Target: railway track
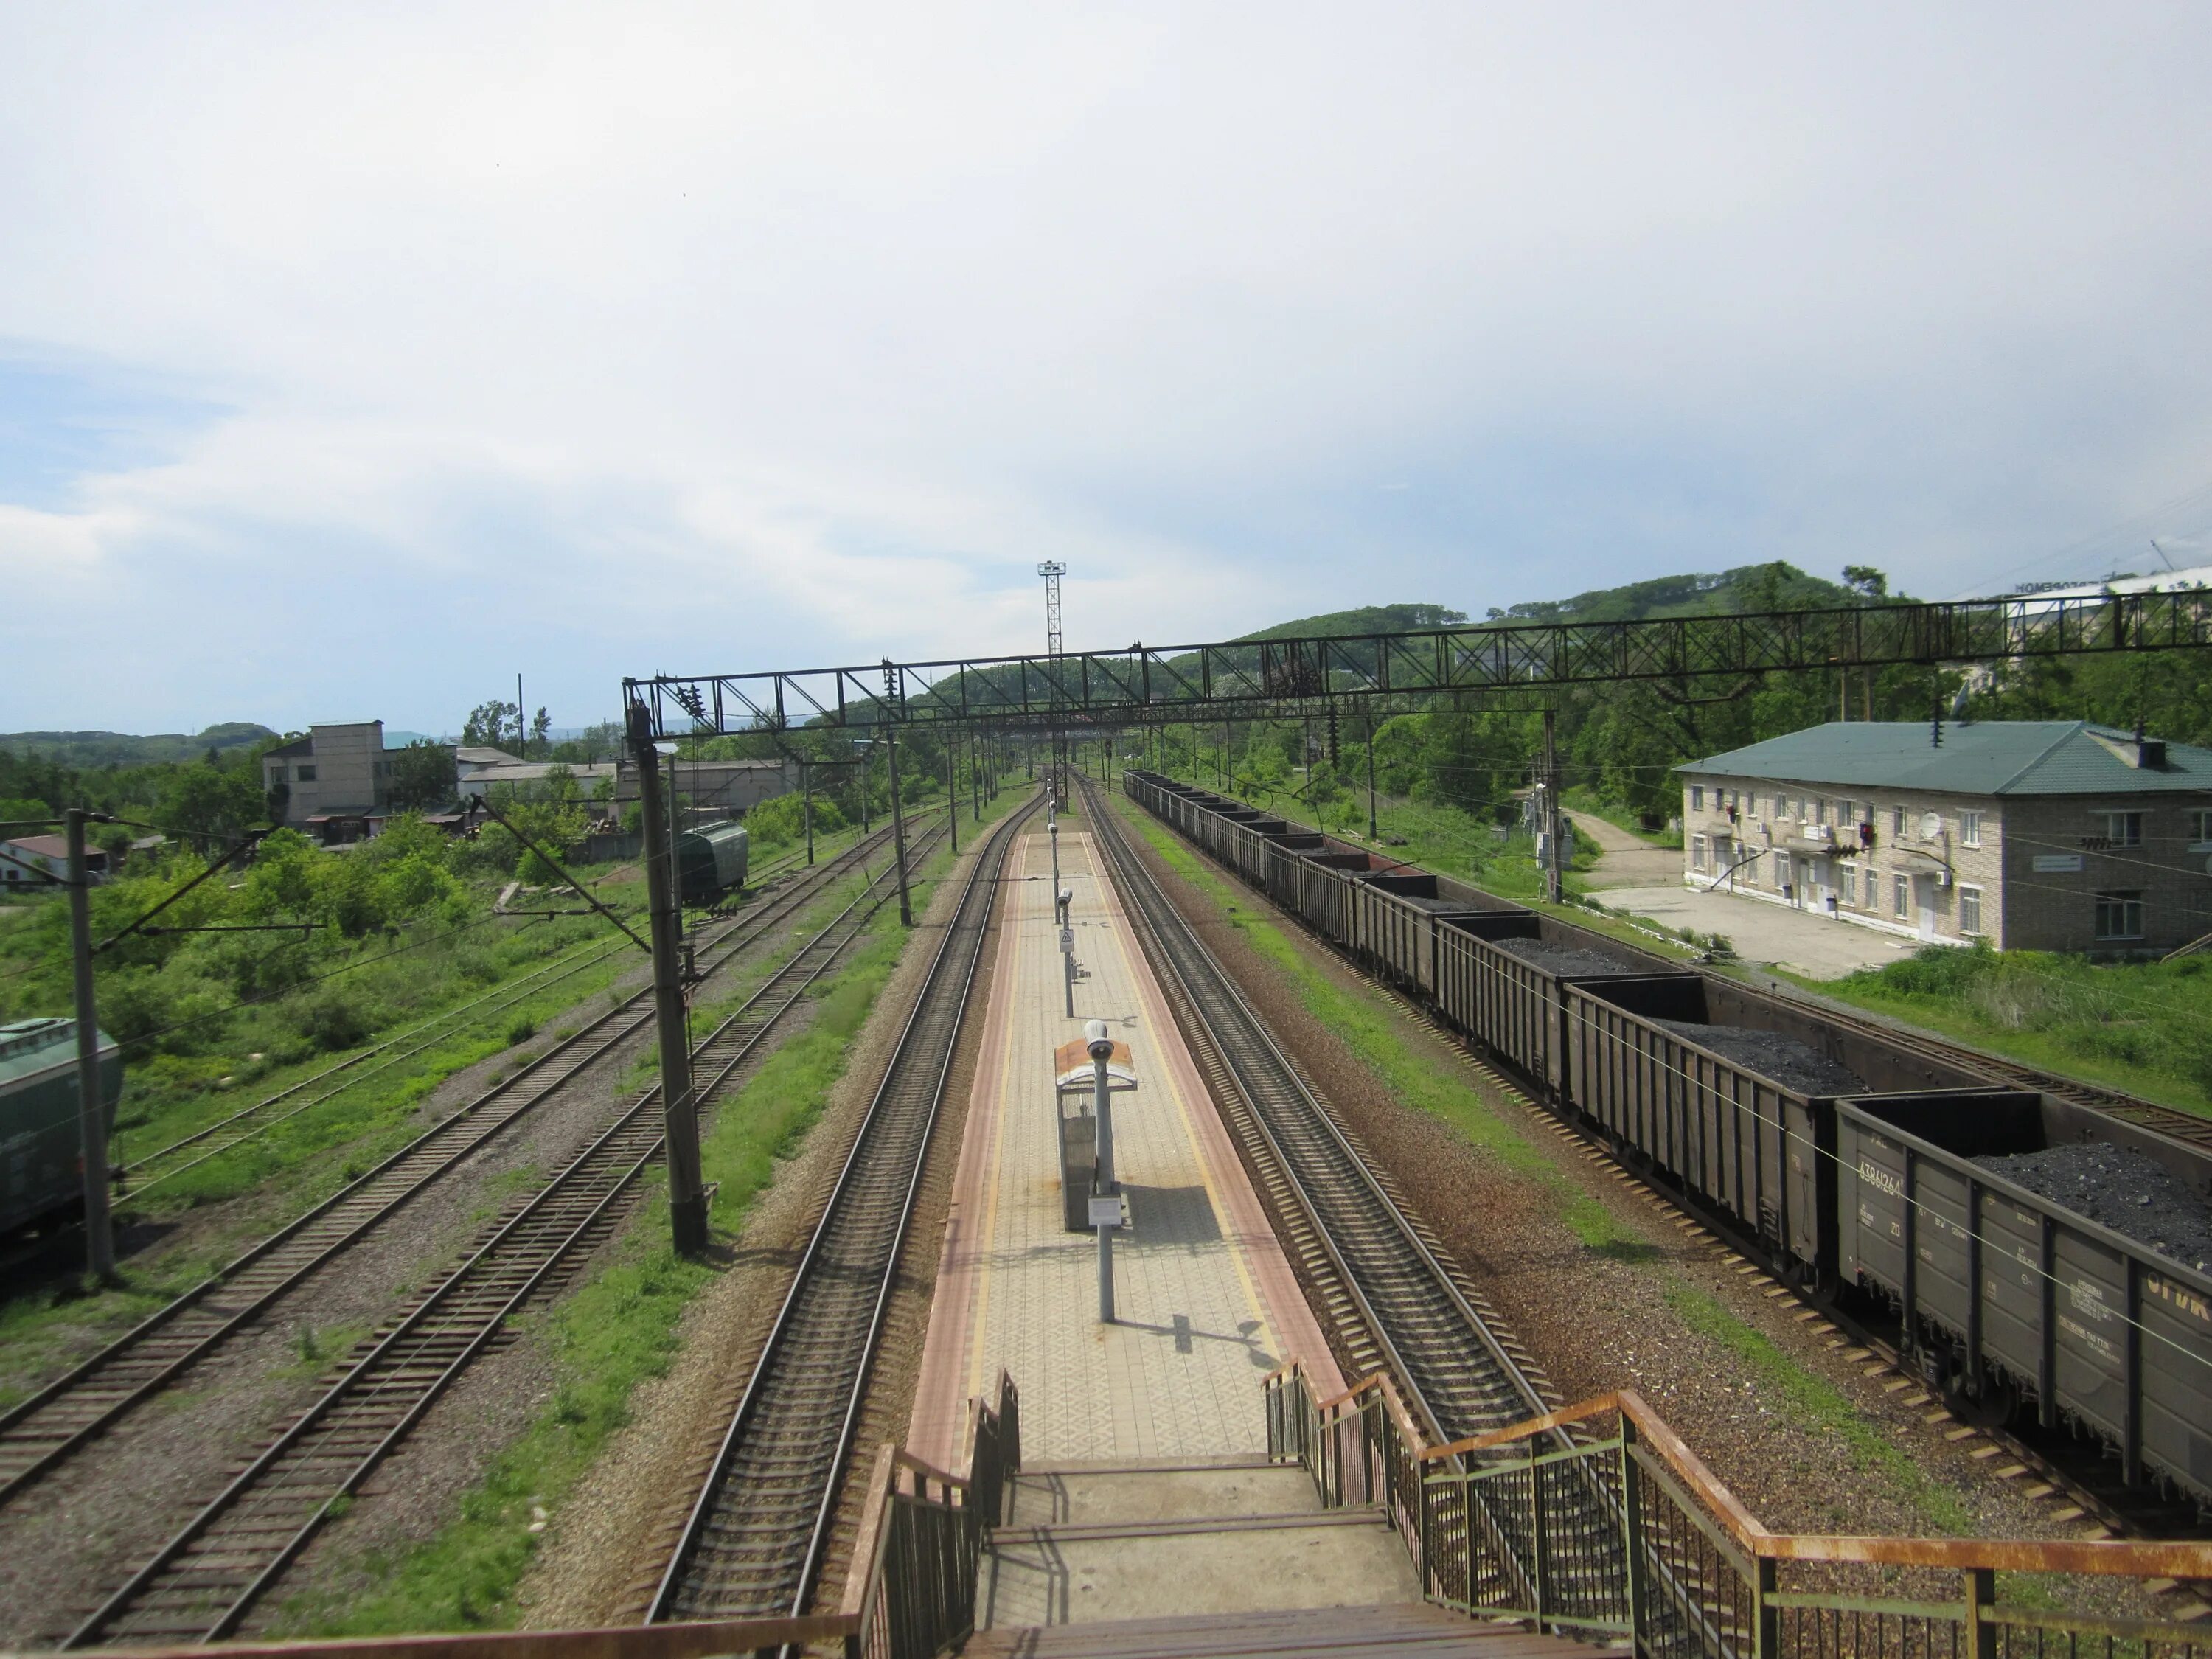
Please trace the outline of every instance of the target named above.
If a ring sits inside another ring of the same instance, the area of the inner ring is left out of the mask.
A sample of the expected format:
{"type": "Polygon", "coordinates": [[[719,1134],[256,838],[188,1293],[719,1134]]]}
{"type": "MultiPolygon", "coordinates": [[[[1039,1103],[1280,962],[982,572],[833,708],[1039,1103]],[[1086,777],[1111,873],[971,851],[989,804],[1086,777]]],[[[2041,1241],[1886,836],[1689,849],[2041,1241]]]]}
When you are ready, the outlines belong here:
{"type": "Polygon", "coordinates": [[[1299,1255],[1333,1310],[1347,1305],[1358,1317],[1349,1331],[1341,1316],[1335,1321],[1359,1371],[1386,1365],[1438,1443],[1456,1440],[1543,1414],[1559,1404],[1525,1352],[1498,1334],[1500,1324],[1445,1261],[1437,1242],[1412,1214],[1364,1150],[1270,1032],[1146,866],[1127,848],[1120,825],[1097,788],[1086,786],[1086,812],[1152,961],[1167,969],[1171,1003],[1231,1109],[1235,1127],[1260,1155],[1256,1164],[1291,1201],[1277,1210],[1304,1223],[1294,1230],[1299,1255]]]}
{"type": "Polygon", "coordinates": [[[997,894],[999,873],[1012,837],[1036,809],[1035,801],[1004,819],[975,859],[954,918],[939,941],[925,981],[647,1610],[647,1620],[798,1613],[809,1598],[829,1547],[837,1499],[921,1172],[997,894]]]}
{"type": "MultiPolygon", "coordinates": [[[[664,1148],[659,1085],[635,1098],[568,1164],[501,1218],[468,1256],[391,1325],[366,1340],[323,1393],[65,1639],[63,1644],[218,1640],[231,1634],[317,1534],[338,1500],[356,1492],[450,1385],[501,1335],[516,1313],[553,1291],[636,1206],[641,1177],[664,1148]]],[[[697,1045],[694,1054],[696,1086],[702,1114],[817,981],[843,958],[895,889],[888,869],[697,1045]]],[[[926,856],[942,824],[917,838],[912,856],[926,856]]]]}
{"type": "MultiPolygon", "coordinates": [[[[253,1246],[74,1368],[0,1415],[0,1504],[8,1502],[245,1329],[418,1194],[526,1115],[574,1090],[605,1086],[597,1072],[653,1021],[650,988],[630,995],[483,1092],[329,1198],[253,1246]]],[[[702,976],[726,966],[833,881],[880,849],[873,836],[702,940],[702,976]]]]}
{"type": "MultiPolygon", "coordinates": [[[[1353,1376],[1387,1370],[1431,1444],[1447,1444],[1548,1413],[1561,1403],[1540,1369],[1456,1270],[1358,1141],[1273,1035],[1127,842],[1102,791],[1085,781],[1085,809],[1149,959],[1164,969],[1163,988],[1255,1175],[1304,1275],[1321,1295],[1353,1376]]],[[[1472,1484],[1464,1491],[1465,1520],[1498,1540],[1528,1587],[1547,1557],[1567,1582],[1567,1595],[1605,1596],[1626,1580],[1618,1497],[1575,1464],[1579,1474],[1549,1494],[1548,1537],[1539,1540],[1522,1504],[1498,1504],[1472,1484]]],[[[1556,1429],[1548,1437],[1564,1450],[1571,1437],[1556,1429]]],[[[1669,1577],[1680,1564],[1661,1559],[1656,1568],[1669,1577]]]]}
{"type": "MultiPolygon", "coordinates": [[[[1560,1109],[1522,1074],[1453,1027],[1431,1005],[1377,976],[1369,965],[1310,927],[1293,912],[1279,915],[1358,971],[1368,984],[1437,1036],[1491,1092],[1516,1103],[1583,1158],[1612,1169],[1630,1188],[1704,1239],[1731,1265],[1770,1281],[1770,1296],[1787,1295],[1802,1310],[1800,1317],[1826,1322],[1817,1328],[1838,1333],[1829,1346],[1864,1353],[1869,1376],[1891,1373],[1909,1382],[1921,1377],[1921,1369],[1902,1348],[1893,1330],[1887,1333],[1790,1276],[1776,1271],[1768,1248],[1741,1232],[1732,1218],[1701,1203],[1655,1170],[1625,1161],[1605,1135],[1577,1114],[1560,1109]]],[[[2070,1504],[2115,1533],[2148,1537],[2196,1536],[2198,1530],[2188,1506],[2148,1502],[2140,1490],[2122,1487],[2093,1447],[2087,1455],[2068,1436],[2025,1439],[1954,1401],[1943,1400],[1938,1385],[1925,1382],[1914,1404],[1940,1407],[1928,1423],[1948,1428],[1954,1421],[1953,1405],[2014,1461],[2014,1471],[2052,1504],[2070,1504]]],[[[1854,1014],[1844,1006],[1805,996],[1789,985],[1777,984],[1774,991],[1817,1010],[1822,1018],[1852,1024],[1875,1037],[2104,1110],[2182,1139],[2203,1141],[2212,1125],[2153,1103],[2043,1073],[1970,1048],[1854,1014]]],[[[2192,1593],[2212,1602],[2212,1585],[2184,1583],[2164,1593],[2192,1593]]]]}

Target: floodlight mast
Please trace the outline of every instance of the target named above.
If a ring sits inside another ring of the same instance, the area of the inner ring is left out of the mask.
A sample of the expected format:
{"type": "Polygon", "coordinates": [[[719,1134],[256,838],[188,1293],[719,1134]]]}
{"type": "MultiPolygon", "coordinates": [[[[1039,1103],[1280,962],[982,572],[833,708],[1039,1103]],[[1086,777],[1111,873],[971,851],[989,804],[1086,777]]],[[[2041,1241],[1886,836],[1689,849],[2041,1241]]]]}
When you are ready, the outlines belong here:
{"type": "MultiPolygon", "coordinates": [[[[1061,562],[1048,560],[1037,565],[1038,574],[1045,580],[1050,705],[1056,716],[1062,704],[1061,665],[1063,639],[1060,581],[1067,568],[1061,562]]],[[[1050,726],[1051,759],[1048,775],[1048,797],[1056,805],[1066,804],[1066,738],[1062,725],[1056,718],[1050,726]]]]}

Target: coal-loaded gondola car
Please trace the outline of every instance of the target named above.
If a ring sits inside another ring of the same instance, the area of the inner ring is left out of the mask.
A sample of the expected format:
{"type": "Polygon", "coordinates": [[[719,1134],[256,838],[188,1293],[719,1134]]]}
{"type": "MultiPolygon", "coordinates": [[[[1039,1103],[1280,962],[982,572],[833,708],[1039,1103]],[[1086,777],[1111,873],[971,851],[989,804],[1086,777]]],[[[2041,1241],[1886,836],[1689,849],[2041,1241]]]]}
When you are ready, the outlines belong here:
{"type": "Polygon", "coordinates": [[[708,906],[718,902],[724,895],[744,887],[748,865],[748,834],[741,824],[726,820],[684,831],[677,840],[677,856],[682,902],[694,906],[708,906]]]}
{"type": "Polygon", "coordinates": [[[1955,1066],[1799,1001],[1680,966],[1575,924],[1403,865],[1373,870],[1359,848],[1291,823],[1269,836],[1267,874],[1238,862],[1234,836],[1255,836],[1241,803],[1133,772],[1127,792],[1381,976],[1427,999],[1444,1019],[1528,1080],[1552,1107],[1599,1133],[1625,1162],[1650,1171],[1802,1282],[1885,1298],[1901,1311],[1904,1342],[1953,1399],[2001,1415],[2024,1402],[2044,1421],[2091,1434],[2118,1455],[2129,1481],[2155,1483],[2212,1506],[2212,1155],[2148,1129],[1955,1066]]]}
{"type": "MultiPolygon", "coordinates": [[[[0,1235],[70,1215],[81,1205],[82,1195],[82,1150],[76,1022],[44,1017],[0,1025],[0,1235]]],[[[104,1118],[111,1127],[124,1079],[119,1048],[112,1038],[100,1033],[98,1046],[99,1075],[104,1118]]]]}
{"type": "Polygon", "coordinates": [[[2063,1424],[2095,1435],[2117,1451],[2128,1484],[2155,1481],[2212,1506],[2212,1157],[2198,1149],[2037,1091],[1996,1089],[1977,1093],[1844,1099],[1837,1107],[1840,1264],[1845,1278],[1898,1308],[1906,1340],[1936,1383],[2000,1415],[2017,1404],[2032,1407],[2047,1428],[2063,1424]]]}
{"type": "Polygon", "coordinates": [[[1814,1012],[1707,975],[1680,973],[1632,979],[1581,981],[1561,988],[1566,1018],[1567,1103],[1604,1134],[1627,1162],[1660,1172],[1683,1193],[1731,1218],[1740,1231],[1765,1244],[1774,1266],[1812,1282],[1832,1283],[1836,1271],[1835,1101],[1846,1096],[1987,1090],[1991,1080],[1822,1019],[1814,1012]]]}

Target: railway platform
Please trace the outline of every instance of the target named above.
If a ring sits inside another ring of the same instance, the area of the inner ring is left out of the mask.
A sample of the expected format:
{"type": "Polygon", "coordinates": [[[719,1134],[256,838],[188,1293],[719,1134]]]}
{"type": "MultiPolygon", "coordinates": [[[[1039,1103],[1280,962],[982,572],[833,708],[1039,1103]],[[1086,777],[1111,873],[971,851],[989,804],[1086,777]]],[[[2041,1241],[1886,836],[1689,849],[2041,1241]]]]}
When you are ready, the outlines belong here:
{"type": "Polygon", "coordinates": [[[1079,818],[1061,823],[1060,872],[1083,978],[1074,988],[1075,1018],[1066,1016],[1048,840],[1041,824],[1012,849],[994,978],[908,1443],[917,1456],[948,1468],[959,1457],[968,1404],[1002,1368],[1021,1382],[1024,1444],[1033,1461],[1105,1462],[1258,1455],[1265,1447],[1259,1387],[1270,1370],[1293,1358],[1327,1365],[1327,1347],[1079,818]],[[1100,1018],[1128,1048],[1139,1088],[1115,1097],[1115,1160],[1133,1224],[1115,1242],[1116,1323],[1098,1322],[1094,1236],[1063,1230],[1053,1054],[1100,1018]]]}

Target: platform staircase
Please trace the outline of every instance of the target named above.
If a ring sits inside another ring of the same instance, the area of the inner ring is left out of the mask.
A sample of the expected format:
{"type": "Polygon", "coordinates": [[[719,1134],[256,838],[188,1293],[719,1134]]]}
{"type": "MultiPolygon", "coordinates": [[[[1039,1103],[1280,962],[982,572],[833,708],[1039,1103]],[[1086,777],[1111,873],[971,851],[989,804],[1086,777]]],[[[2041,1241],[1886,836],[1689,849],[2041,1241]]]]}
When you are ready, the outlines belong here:
{"type": "Polygon", "coordinates": [[[959,1650],[964,1659],[1012,1659],[1012,1656],[1113,1659],[1139,1654],[1167,1656],[1400,1653],[1565,1659],[1577,1644],[1504,1626],[1484,1625],[1425,1602],[1408,1555],[1379,1507],[1324,1508],[1306,1470],[1255,1453],[1249,1455],[1122,1462],[1030,1465],[1009,1479],[1006,1519],[995,1528],[976,1585],[975,1632],[959,1650]]]}

